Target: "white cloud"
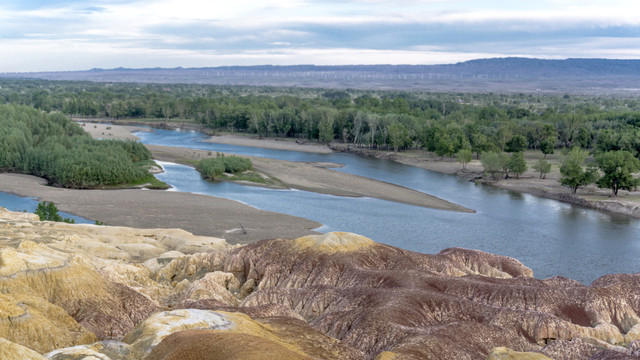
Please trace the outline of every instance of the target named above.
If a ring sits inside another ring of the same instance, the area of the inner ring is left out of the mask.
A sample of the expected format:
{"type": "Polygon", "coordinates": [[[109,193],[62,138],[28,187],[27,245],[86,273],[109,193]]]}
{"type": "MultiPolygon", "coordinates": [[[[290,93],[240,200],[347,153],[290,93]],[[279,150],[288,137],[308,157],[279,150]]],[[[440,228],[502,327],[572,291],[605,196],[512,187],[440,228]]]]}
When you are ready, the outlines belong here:
{"type": "Polygon", "coordinates": [[[640,43],[635,35],[640,34],[640,2],[617,0],[605,2],[593,0],[542,0],[527,3],[497,0],[479,2],[470,0],[407,0],[395,1],[369,0],[323,1],[301,0],[238,0],[227,2],[196,0],[156,0],[131,2],[119,1],[91,0],[87,2],[65,2],[61,5],[51,4],[41,8],[22,9],[0,4],[0,52],[11,55],[0,57],[0,71],[72,69],[98,67],[195,66],[224,65],[237,62],[248,64],[287,63],[345,64],[350,63],[432,63],[455,62],[478,57],[514,55],[549,57],[639,57],[640,43]]]}

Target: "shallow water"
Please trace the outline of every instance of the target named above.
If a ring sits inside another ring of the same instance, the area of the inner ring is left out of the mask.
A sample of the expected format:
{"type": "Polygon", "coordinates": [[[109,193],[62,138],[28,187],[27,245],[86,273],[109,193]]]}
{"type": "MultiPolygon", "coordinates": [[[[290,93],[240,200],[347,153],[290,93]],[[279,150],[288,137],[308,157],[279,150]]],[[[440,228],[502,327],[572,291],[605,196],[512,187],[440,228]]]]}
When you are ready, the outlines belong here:
{"type": "MultiPolygon", "coordinates": [[[[23,211],[32,213],[37,209],[38,202],[35,198],[27,197],[23,197],[3,192],[0,192],[0,206],[12,211],[23,211]]],[[[59,210],[58,214],[64,218],[71,218],[75,220],[75,223],[94,223],[94,222],[79,216],[60,211],[59,210]]]]}
{"type": "Polygon", "coordinates": [[[551,200],[475,184],[455,177],[383,160],[366,158],[344,153],[321,154],[264,149],[202,142],[203,134],[191,131],[156,130],[136,133],[145,144],[176,146],[296,161],[323,161],[346,164],[338,170],[394,183],[422,191],[475,210],[476,214],[468,214],[436,210],[368,198],[346,198],[293,190],[271,190],[223,182],[211,183],[203,181],[194,169],[181,165],[165,164],[166,172],[157,177],[181,191],[200,193],[238,200],[258,208],[309,218],[325,225],[319,231],[349,231],[367,236],[376,241],[419,252],[434,253],[453,246],[476,249],[514,257],[533,269],[536,277],[543,278],[558,275],[569,277],[587,284],[601,275],[618,272],[640,272],[640,221],[623,216],[585,209],[551,200]]]}

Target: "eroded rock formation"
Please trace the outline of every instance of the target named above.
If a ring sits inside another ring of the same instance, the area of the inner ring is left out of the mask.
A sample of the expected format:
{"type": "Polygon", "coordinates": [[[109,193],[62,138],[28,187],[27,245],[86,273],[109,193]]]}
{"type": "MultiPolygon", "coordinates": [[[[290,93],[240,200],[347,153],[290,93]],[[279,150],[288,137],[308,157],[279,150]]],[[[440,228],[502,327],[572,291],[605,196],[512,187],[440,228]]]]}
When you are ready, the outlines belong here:
{"type": "Polygon", "coordinates": [[[587,286],[566,278],[535,279],[530,269],[512,258],[453,247],[432,255],[416,253],[377,243],[355,234],[335,233],[298,238],[266,240],[240,247],[231,247],[221,239],[197,237],[180,230],[144,230],[41,222],[26,214],[0,211],[0,357],[23,353],[22,358],[62,358],[137,359],[263,358],[318,359],[516,359],[640,358],[640,274],[607,275],[587,286]]]}

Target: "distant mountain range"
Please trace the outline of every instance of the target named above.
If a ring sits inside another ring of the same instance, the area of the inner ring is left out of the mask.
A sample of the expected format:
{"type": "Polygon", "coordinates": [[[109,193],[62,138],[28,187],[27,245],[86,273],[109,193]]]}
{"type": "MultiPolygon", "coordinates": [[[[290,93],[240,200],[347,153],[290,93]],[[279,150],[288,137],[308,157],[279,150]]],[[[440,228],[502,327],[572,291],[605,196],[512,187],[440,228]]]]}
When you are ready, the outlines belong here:
{"type": "Polygon", "coordinates": [[[594,94],[624,93],[629,94],[640,93],[640,60],[579,59],[551,60],[512,57],[473,60],[449,65],[360,65],[326,66],[307,65],[281,66],[266,65],[258,66],[231,66],[200,68],[94,69],[83,71],[17,73],[0,73],[0,78],[30,78],[56,80],[75,80],[103,82],[166,83],[187,83],[229,85],[284,86],[335,88],[418,90],[426,91],[523,92],[581,93],[594,94]]]}

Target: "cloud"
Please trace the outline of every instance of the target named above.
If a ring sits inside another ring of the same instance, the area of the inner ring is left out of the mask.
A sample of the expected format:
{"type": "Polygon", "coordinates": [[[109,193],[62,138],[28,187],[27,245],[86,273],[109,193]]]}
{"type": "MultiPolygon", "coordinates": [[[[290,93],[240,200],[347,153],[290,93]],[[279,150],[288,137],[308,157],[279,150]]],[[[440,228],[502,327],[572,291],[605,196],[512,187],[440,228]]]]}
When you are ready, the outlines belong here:
{"type": "Polygon", "coordinates": [[[640,1],[609,0],[606,4],[593,0],[542,0],[525,4],[513,1],[492,0],[480,2],[468,0],[402,0],[398,1],[368,0],[326,1],[298,0],[236,0],[232,2],[214,2],[202,0],[156,0],[142,1],[106,0],[72,1],[17,0],[11,5],[0,5],[0,51],[13,57],[0,57],[0,71],[21,68],[26,71],[38,68],[78,68],[132,66],[203,66],[207,64],[224,65],[223,61],[259,64],[272,63],[368,63],[374,60],[391,63],[439,63],[445,59],[455,62],[479,56],[494,56],[585,57],[633,57],[638,55],[640,31],[640,1]]]}

